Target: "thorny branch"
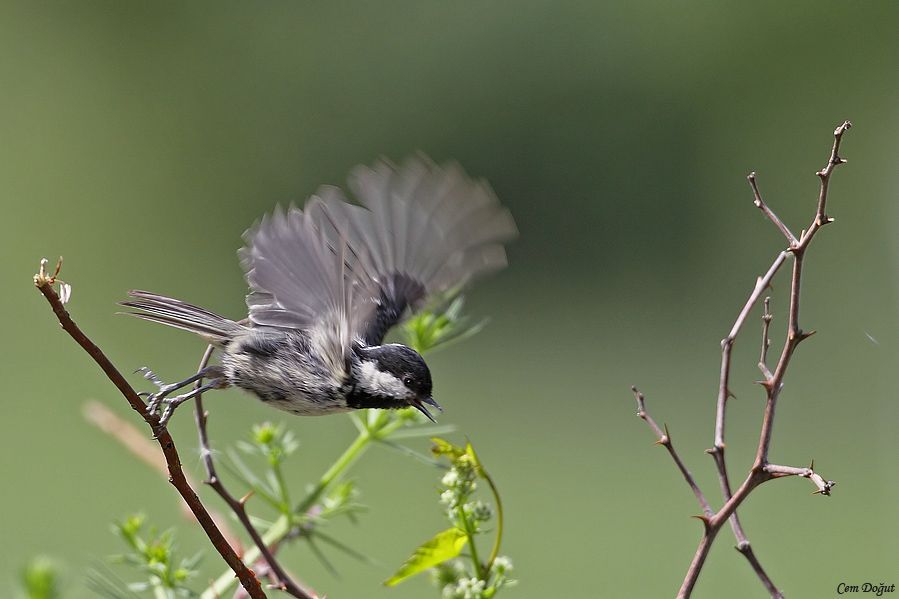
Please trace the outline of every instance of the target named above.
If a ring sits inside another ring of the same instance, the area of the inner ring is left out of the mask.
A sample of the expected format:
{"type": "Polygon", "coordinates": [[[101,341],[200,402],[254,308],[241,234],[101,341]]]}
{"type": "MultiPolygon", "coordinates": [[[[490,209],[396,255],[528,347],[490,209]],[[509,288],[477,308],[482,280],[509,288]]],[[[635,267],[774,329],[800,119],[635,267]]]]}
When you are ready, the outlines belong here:
{"type": "MultiPolygon", "coordinates": [[[[703,535],[678,594],[678,598],[689,598],[715,538],[725,522],[729,521],[737,541],[737,549],[744,555],[771,596],[777,598],[784,597],[767,575],[755,555],[739,521],[736,510],[755,488],[768,480],[789,476],[808,478],[816,488],[815,494],[830,495],[835,482],[825,479],[814,471],[813,463],[807,468],[773,465],[768,460],[776,406],[788,367],[797,347],[815,331],[805,332],[799,326],[801,279],[805,252],[819,229],[833,221],[826,213],[830,177],[835,167],[846,162],[838,155],[842,136],[852,126],[848,120],[834,130],[834,142],[827,166],[816,173],[821,181],[816,211],[811,224],[796,237],[763,200],[757,186],[755,172],[748,176],[755,204],[786,238],[788,247],[777,255],[766,273],[759,278],[728,334],[721,342],[722,354],[715,423],[714,446],[707,451],[714,459],[725,504],[716,512],[700,517],[704,526],[703,535]],[[744,481],[732,492],[724,454],[725,446],[725,412],[728,399],[733,396],[730,390],[731,352],[738,335],[750,313],[790,254],[793,258],[790,286],[790,297],[786,338],[777,363],[772,370],[767,366],[771,315],[768,297],[764,300],[763,329],[759,365],[764,379],[760,382],[766,393],[766,402],[760,437],[753,464],[744,481]]],[[[639,416],[645,420],[659,438],[658,442],[666,447],[705,510],[707,504],[702,493],[671,445],[669,436],[661,431],[646,411],[642,394],[634,389],[639,416]]]]}
{"type": "MultiPolygon", "coordinates": [[[[222,498],[238,519],[259,550],[267,572],[273,580],[273,587],[300,599],[313,599],[315,594],[300,587],[286,572],[252,523],[246,509],[245,504],[250,495],[238,499],[228,491],[218,476],[209,442],[207,428],[208,412],[204,410],[201,393],[195,397],[195,418],[197,427],[201,457],[207,476],[204,483],[210,486],[222,498]]],[[[211,344],[206,350],[198,368],[198,374],[206,368],[215,348],[211,344]]],[[[202,379],[195,383],[198,390],[202,384],[202,379]]]]}
{"type": "Polygon", "coordinates": [[[644,396],[636,387],[632,387],[632,391],[636,400],[638,408],[637,415],[644,420],[658,437],[657,444],[664,446],[671,456],[684,478],[696,497],[706,517],[711,517],[714,512],[692,475],[674,448],[667,425],[664,426],[664,430],[660,428],[645,408],[645,400],[644,396]]]}
{"type": "Polygon", "coordinates": [[[213,545],[236,575],[243,587],[253,599],[264,599],[265,595],[259,582],[252,571],[241,560],[230,545],[187,480],[174,442],[166,427],[160,426],[158,417],[148,412],[144,403],[135,391],[97,345],[92,342],[73,321],[53,286],[57,281],[61,259],[52,275],[46,272],[47,260],[41,262],[40,270],[34,277],[34,284],[47,300],[62,327],[93,359],[132,407],[150,427],[165,457],[170,482],[178,491],[194,515],[213,545]]]}

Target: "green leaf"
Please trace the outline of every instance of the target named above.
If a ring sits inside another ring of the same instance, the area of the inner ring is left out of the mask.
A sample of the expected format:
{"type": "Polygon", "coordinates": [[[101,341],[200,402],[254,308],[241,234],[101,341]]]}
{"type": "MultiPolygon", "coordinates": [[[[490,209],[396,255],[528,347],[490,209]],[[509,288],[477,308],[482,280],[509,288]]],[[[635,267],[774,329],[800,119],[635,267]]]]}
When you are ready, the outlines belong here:
{"type": "Polygon", "coordinates": [[[445,455],[452,459],[456,459],[465,454],[465,450],[441,438],[436,437],[431,439],[433,445],[431,449],[432,453],[437,457],[445,455]]]}
{"type": "Polygon", "coordinates": [[[479,459],[478,458],[473,446],[470,442],[466,442],[465,453],[469,457],[471,461],[474,465],[479,476],[483,476],[483,470],[479,459]]]}
{"type": "Polygon", "coordinates": [[[393,576],[383,583],[387,586],[393,586],[410,577],[446,561],[457,557],[467,543],[468,537],[466,533],[457,527],[453,527],[439,533],[431,539],[418,547],[415,552],[399,569],[393,576]]]}

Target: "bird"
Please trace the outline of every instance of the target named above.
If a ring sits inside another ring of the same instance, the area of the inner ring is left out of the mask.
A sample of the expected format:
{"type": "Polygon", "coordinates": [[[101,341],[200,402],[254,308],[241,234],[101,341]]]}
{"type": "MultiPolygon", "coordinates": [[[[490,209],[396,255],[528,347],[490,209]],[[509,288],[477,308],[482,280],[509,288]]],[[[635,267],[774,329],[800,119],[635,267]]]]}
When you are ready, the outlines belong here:
{"type": "Polygon", "coordinates": [[[404,344],[384,342],[388,332],[411,314],[466,287],[473,280],[508,266],[505,245],[519,234],[514,220],[485,180],[471,178],[457,162],[438,164],[419,152],[397,165],[385,159],[351,169],[346,183],[354,202],[337,186],[323,185],[299,207],[276,207],[243,234],[244,246],[237,252],[249,288],[246,319],[233,320],[196,305],[159,294],[137,290],[129,291],[125,314],[195,333],[220,351],[220,361],[181,381],[166,384],[147,368],[138,369],[159,388],[155,393],[145,393],[148,412],[159,415],[159,426],[165,426],[178,406],[208,390],[235,387],[246,390],[268,405],[296,415],[315,416],[369,408],[391,409],[413,407],[434,422],[428,407],[443,411],[433,396],[433,382],[427,363],[418,352],[404,344]],[[197,381],[203,381],[190,391],[171,395],[197,381]]]}

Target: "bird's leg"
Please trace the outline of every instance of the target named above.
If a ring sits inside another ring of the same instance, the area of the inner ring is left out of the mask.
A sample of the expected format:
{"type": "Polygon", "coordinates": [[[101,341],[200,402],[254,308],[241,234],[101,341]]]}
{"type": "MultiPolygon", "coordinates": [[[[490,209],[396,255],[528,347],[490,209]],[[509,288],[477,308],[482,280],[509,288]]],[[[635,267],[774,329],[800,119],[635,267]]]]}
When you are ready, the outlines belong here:
{"type": "Polygon", "coordinates": [[[220,366],[210,366],[203,369],[197,373],[181,381],[174,383],[166,384],[152,371],[145,367],[141,368],[134,372],[142,372],[145,379],[154,383],[160,389],[155,393],[151,393],[143,392],[138,394],[147,398],[147,408],[150,413],[155,413],[161,401],[167,397],[170,393],[197,381],[203,378],[212,377],[222,377],[223,373],[220,366]]]}
{"type": "MultiPolygon", "coordinates": [[[[183,403],[209,390],[216,389],[221,389],[227,387],[229,383],[222,377],[211,379],[209,382],[184,394],[169,398],[162,398],[161,403],[165,405],[165,409],[159,419],[159,426],[165,426],[177,407],[183,403]]],[[[157,401],[157,405],[161,402],[157,401]]]]}

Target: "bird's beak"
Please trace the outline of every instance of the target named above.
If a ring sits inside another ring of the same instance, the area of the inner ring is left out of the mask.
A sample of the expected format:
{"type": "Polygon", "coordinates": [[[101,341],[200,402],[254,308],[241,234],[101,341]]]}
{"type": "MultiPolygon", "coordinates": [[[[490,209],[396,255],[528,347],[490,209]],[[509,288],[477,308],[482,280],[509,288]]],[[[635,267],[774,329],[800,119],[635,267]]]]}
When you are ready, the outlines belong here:
{"type": "Polygon", "coordinates": [[[433,407],[442,412],[441,406],[430,396],[423,397],[418,397],[410,401],[411,406],[415,408],[425,415],[430,420],[435,423],[437,423],[435,419],[427,409],[426,405],[433,407]]]}

